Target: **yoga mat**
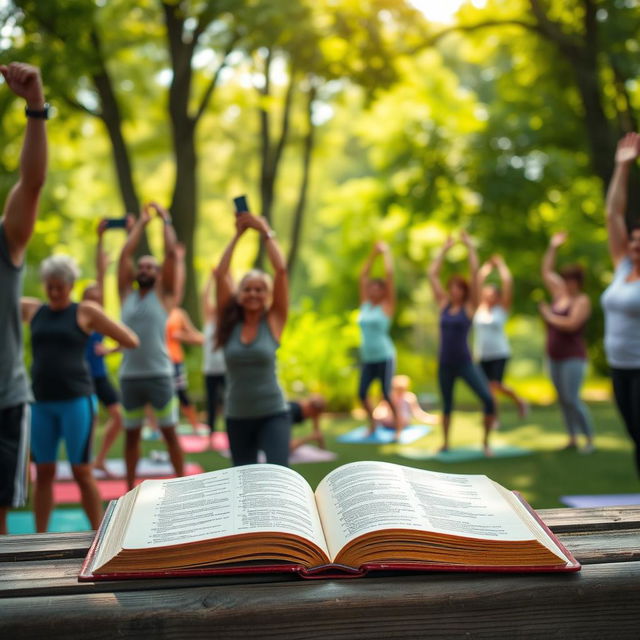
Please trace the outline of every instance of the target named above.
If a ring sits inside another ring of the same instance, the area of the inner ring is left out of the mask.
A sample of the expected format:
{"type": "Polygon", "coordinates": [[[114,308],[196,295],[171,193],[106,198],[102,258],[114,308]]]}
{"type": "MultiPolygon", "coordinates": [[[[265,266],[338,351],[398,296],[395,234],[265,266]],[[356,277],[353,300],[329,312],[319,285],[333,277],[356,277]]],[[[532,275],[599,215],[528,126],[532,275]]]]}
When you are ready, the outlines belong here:
{"type": "MultiPolygon", "coordinates": [[[[146,478],[155,478],[171,476],[173,473],[173,468],[171,464],[168,460],[156,460],[149,458],[143,458],[139,460],[136,470],[137,477],[146,478]]],[[[106,465],[110,475],[105,475],[103,470],[93,469],[94,476],[98,479],[121,479],[126,478],[126,469],[124,459],[106,459],[106,465]]],[[[68,461],[58,461],[56,465],[56,481],[72,481],[73,477],[71,467],[68,461]]],[[[192,475],[203,472],[203,468],[198,463],[190,462],[185,462],[185,471],[186,475],[192,475]]],[[[31,470],[31,476],[35,481],[36,473],[36,466],[32,463],[31,470]]],[[[165,451],[157,453],[165,454],[165,451]]]]}
{"type": "Polygon", "coordinates": [[[414,460],[432,460],[445,463],[454,463],[485,459],[489,460],[493,458],[516,457],[524,456],[532,454],[531,450],[509,445],[496,445],[491,447],[494,456],[486,457],[482,449],[478,447],[464,447],[454,448],[447,451],[429,451],[416,448],[407,448],[398,452],[399,456],[414,460]]]}
{"type": "MultiPolygon", "coordinates": [[[[191,424],[178,424],[176,428],[176,433],[184,435],[200,435],[207,436],[210,432],[208,425],[202,423],[198,423],[195,434],[191,424]]],[[[147,425],[142,428],[142,440],[159,440],[163,438],[159,430],[153,429],[147,425]]]]}
{"type": "Polygon", "coordinates": [[[215,451],[219,451],[228,450],[229,446],[227,434],[224,432],[214,432],[211,437],[191,434],[187,435],[179,435],[178,437],[182,450],[187,453],[198,453],[206,451],[210,448],[215,451]]]}
{"type": "MultiPolygon", "coordinates": [[[[295,449],[289,456],[289,463],[293,464],[310,463],[332,461],[336,459],[338,455],[333,452],[310,445],[305,444],[295,449]]],[[[258,463],[266,463],[266,457],[263,451],[258,451],[258,463]]],[[[224,450],[219,452],[223,457],[227,458],[231,457],[229,450],[224,450]]]]}
{"type": "Polygon", "coordinates": [[[334,461],[337,457],[337,453],[308,444],[302,444],[289,454],[289,464],[312,463],[319,462],[334,461]]]}
{"type": "MultiPolygon", "coordinates": [[[[82,509],[55,509],[52,513],[49,522],[48,532],[64,532],[91,531],[91,526],[86,516],[82,509]]],[[[35,533],[35,520],[34,513],[30,511],[13,511],[8,514],[7,525],[9,534],[26,534],[35,533]]]]}
{"type": "MultiPolygon", "coordinates": [[[[338,437],[337,441],[343,443],[360,444],[364,443],[377,444],[386,444],[394,442],[395,434],[395,430],[378,425],[374,434],[369,434],[367,425],[362,425],[338,437]]],[[[431,431],[431,427],[427,425],[416,425],[407,425],[402,431],[399,440],[399,444],[411,444],[426,435],[431,431]]]]}
{"type": "Polygon", "coordinates": [[[640,505],[640,493],[632,493],[630,494],[612,494],[588,495],[561,496],[560,501],[567,506],[578,508],[604,507],[613,506],[640,505]]]}

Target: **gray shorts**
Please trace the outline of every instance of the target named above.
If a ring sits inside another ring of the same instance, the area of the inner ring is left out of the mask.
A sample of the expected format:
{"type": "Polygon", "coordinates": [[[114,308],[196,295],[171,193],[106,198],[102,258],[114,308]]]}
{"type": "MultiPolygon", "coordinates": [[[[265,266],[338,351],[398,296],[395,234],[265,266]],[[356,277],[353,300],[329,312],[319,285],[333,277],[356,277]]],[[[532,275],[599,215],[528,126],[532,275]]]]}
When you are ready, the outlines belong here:
{"type": "Polygon", "coordinates": [[[124,423],[125,429],[133,429],[141,427],[144,419],[144,409],[146,405],[151,405],[160,427],[175,426],[178,420],[178,404],[176,398],[173,378],[169,376],[138,378],[125,378],[120,380],[124,423]]]}

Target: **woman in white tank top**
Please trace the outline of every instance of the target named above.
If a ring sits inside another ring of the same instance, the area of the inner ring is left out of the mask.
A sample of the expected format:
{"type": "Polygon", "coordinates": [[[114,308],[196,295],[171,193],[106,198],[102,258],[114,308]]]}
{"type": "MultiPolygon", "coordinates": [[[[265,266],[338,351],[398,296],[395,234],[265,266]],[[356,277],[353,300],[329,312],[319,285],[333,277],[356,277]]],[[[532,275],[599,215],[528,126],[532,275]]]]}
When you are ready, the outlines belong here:
{"type": "MultiPolygon", "coordinates": [[[[528,410],[527,403],[511,388],[504,384],[503,379],[506,366],[511,354],[510,346],[505,330],[505,326],[512,301],[513,281],[511,273],[502,256],[496,254],[484,263],[478,272],[479,286],[481,290],[481,300],[474,317],[474,342],[476,359],[488,380],[491,392],[495,400],[498,393],[507,396],[517,405],[519,417],[524,417],[528,410]],[[494,269],[498,272],[500,286],[486,282],[494,269]]],[[[499,423],[496,418],[496,428],[499,423]]]]}

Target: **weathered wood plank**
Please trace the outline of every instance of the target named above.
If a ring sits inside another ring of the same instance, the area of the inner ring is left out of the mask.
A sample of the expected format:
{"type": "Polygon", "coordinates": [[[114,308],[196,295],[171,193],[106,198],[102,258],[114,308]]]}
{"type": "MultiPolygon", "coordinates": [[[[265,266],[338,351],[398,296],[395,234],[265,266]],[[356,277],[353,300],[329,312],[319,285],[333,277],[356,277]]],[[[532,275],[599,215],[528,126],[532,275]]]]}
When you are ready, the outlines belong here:
{"type": "Polygon", "coordinates": [[[457,637],[476,638],[538,638],[548,636],[556,638],[637,638],[640,613],[640,562],[586,566],[579,575],[477,576],[446,574],[370,580],[342,580],[225,587],[211,587],[49,597],[11,598],[0,601],[0,624],[4,637],[59,639],[73,637],[96,640],[118,638],[153,638],[157,640],[215,638],[284,638],[291,640],[314,638],[339,639],[368,638],[366,640],[457,637]]]}
{"type": "Polygon", "coordinates": [[[582,508],[578,509],[572,508],[543,509],[537,511],[540,516],[550,529],[556,533],[560,533],[596,531],[610,531],[624,529],[640,529],[640,506],[622,506],[620,507],[594,508],[582,508]]]}
{"type": "MultiPolygon", "coordinates": [[[[77,583],[77,577],[81,564],[81,558],[67,558],[41,561],[6,562],[0,565],[1,580],[0,585],[0,597],[8,597],[44,595],[64,595],[73,593],[118,592],[140,589],[148,590],[171,587],[182,588],[198,586],[249,584],[300,580],[294,576],[277,575],[267,576],[227,576],[196,578],[137,580],[91,583],[77,583]]],[[[560,534],[559,538],[583,565],[605,563],[640,561],[640,529],[638,530],[624,530],[612,533],[584,534],[560,534]]]]}

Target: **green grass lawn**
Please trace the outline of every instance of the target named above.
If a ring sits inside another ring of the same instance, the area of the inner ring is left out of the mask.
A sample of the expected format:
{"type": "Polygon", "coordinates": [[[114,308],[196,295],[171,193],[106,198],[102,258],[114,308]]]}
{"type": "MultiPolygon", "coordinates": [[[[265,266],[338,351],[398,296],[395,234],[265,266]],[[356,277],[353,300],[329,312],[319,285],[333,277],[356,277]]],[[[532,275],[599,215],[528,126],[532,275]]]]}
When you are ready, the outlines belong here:
{"type": "MultiPolygon", "coordinates": [[[[595,423],[597,452],[585,456],[575,451],[560,451],[567,440],[559,411],[555,405],[533,404],[529,416],[521,421],[510,406],[504,406],[501,416],[501,428],[493,434],[493,444],[515,445],[532,450],[531,455],[521,457],[485,459],[455,463],[409,460],[398,455],[402,445],[342,444],[336,441],[336,437],[361,423],[351,417],[339,416],[326,417],[323,422],[328,448],[339,454],[336,461],[325,463],[302,464],[294,466],[314,487],[331,469],[346,463],[359,460],[382,460],[421,468],[454,473],[479,473],[486,474],[510,489],[520,490],[535,508],[562,506],[559,500],[560,495],[585,494],[628,493],[640,492],[640,486],[632,460],[632,447],[613,404],[607,401],[589,402],[595,423]]],[[[472,411],[460,411],[454,414],[452,428],[452,446],[478,445],[481,439],[480,414],[472,411]]],[[[188,454],[188,459],[199,462],[206,471],[227,467],[230,462],[214,451],[197,454],[188,454]]],[[[432,432],[411,446],[434,451],[441,445],[440,429],[436,426],[432,432]]],[[[145,456],[153,449],[163,448],[159,441],[143,442],[145,456]]],[[[114,457],[121,455],[121,441],[117,441],[111,453],[114,457]]]]}

